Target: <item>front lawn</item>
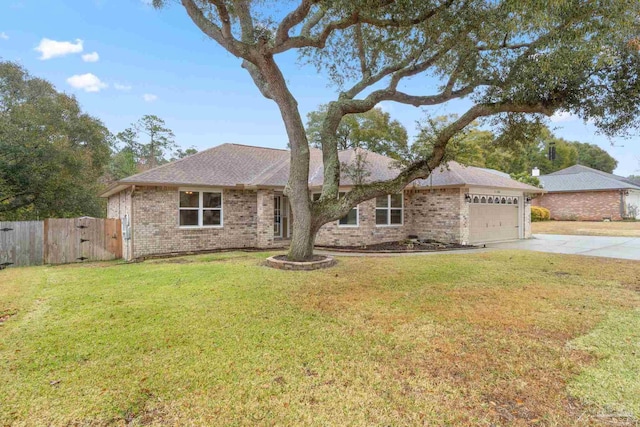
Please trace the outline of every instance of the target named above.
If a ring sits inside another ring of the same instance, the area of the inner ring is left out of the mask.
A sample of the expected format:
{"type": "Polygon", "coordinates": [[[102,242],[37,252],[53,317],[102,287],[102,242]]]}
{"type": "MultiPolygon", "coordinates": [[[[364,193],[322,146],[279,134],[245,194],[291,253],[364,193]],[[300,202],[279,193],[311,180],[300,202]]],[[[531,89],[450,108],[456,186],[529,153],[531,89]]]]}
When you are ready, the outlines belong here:
{"type": "Polygon", "coordinates": [[[0,425],[506,425],[590,425],[602,422],[631,423],[640,416],[639,370],[640,268],[637,262],[525,252],[508,252],[377,258],[342,258],[336,268],[311,272],[285,272],[261,266],[265,253],[227,253],[125,264],[112,263],[8,269],[0,272],[0,425]]]}
{"type": "Polygon", "coordinates": [[[587,221],[545,221],[541,222],[532,222],[532,233],[537,234],[581,235],[604,236],[635,237],[640,237],[640,221],[591,222],[587,221]]]}

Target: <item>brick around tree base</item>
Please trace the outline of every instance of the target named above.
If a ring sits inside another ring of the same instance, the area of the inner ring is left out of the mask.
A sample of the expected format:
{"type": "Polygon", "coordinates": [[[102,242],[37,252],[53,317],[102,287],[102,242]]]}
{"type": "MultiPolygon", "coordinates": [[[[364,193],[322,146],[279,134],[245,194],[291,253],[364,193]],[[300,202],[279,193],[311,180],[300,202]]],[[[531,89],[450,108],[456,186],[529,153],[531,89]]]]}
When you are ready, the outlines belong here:
{"type": "Polygon", "coordinates": [[[267,258],[266,265],[270,267],[283,270],[302,271],[308,271],[332,267],[338,263],[333,257],[327,256],[317,256],[323,258],[317,260],[300,262],[278,259],[278,256],[274,256],[267,258]]]}

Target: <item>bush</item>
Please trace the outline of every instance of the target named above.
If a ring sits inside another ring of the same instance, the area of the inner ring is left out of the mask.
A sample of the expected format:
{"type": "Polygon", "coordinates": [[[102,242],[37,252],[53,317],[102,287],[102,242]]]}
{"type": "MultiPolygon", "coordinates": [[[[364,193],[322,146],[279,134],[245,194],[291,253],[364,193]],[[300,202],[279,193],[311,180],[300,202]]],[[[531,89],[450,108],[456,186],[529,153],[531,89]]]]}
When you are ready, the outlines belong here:
{"type": "Polygon", "coordinates": [[[531,221],[533,222],[544,221],[550,220],[550,211],[547,209],[542,207],[536,206],[532,206],[531,209],[531,221]]]}

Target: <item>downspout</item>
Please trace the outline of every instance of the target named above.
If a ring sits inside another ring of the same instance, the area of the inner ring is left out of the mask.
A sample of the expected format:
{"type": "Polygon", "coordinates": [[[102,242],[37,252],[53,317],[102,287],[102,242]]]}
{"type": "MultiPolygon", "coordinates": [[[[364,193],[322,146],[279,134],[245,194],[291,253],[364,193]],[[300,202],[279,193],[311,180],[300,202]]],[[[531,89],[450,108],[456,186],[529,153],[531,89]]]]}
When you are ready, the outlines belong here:
{"type": "Polygon", "coordinates": [[[135,252],[134,247],[134,205],[134,201],[135,185],[131,185],[131,204],[130,227],[130,242],[131,240],[130,249],[131,253],[130,254],[130,260],[133,260],[135,252]]]}
{"type": "Polygon", "coordinates": [[[625,196],[628,192],[624,190],[620,190],[620,216],[623,220],[626,216],[626,211],[625,196]]]}

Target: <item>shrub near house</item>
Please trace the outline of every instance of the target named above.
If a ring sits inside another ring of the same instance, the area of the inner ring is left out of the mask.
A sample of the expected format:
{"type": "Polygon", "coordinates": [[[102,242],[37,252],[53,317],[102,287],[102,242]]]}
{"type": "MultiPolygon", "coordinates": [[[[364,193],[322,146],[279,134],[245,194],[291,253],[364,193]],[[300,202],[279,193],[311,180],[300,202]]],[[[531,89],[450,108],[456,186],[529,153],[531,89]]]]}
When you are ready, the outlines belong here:
{"type": "Polygon", "coordinates": [[[550,220],[550,210],[539,206],[532,206],[531,209],[531,221],[533,222],[546,221],[550,220]]]}

